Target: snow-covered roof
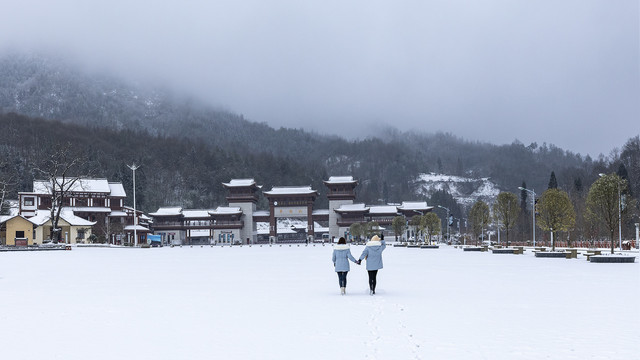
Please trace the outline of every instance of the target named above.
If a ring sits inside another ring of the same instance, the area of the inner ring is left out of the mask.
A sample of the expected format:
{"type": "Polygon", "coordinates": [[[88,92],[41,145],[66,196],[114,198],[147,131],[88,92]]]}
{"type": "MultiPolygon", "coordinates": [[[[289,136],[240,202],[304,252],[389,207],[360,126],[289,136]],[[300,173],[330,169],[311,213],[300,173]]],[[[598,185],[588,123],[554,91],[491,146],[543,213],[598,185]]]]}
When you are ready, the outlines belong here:
{"type": "Polygon", "coordinates": [[[30,220],[24,217],[25,216],[14,214],[16,215],[4,215],[0,216],[0,224],[1,224],[10,220],[17,217],[20,217],[28,221],[30,220]]]}
{"type": "Polygon", "coordinates": [[[178,216],[182,214],[182,208],[180,207],[160,207],[155,213],[151,213],[148,215],[155,216],[178,216]]]}
{"type": "MultiPolygon", "coordinates": [[[[88,192],[105,193],[109,194],[111,190],[107,179],[97,179],[75,178],[71,177],[64,180],[67,183],[74,181],[70,186],[69,191],[72,192],[88,192]]],[[[34,180],[33,185],[33,192],[37,194],[51,194],[52,183],[48,180],[34,180]]],[[[63,178],[56,178],[58,183],[63,183],[63,178]]]]}
{"type": "Polygon", "coordinates": [[[214,210],[209,211],[209,214],[214,215],[224,215],[239,214],[243,213],[240,207],[218,207],[214,210]]]}
{"type": "Polygon", "coordinates": [[[269,211],[265,210],[257,210],[259,211],[255,211],[253,214],[254,217],[265,217],[270,215],[269,211]]]}
{"type": "MultiPolygon", "coordinates": [[[[126,197],[126,193],[121,182],[110,182],[106,179],[98,179],[78,178],[72,177],[65,179],[66,184],[73,181],[69,189],[70,192],[97,193],[104,193],[116,197],[126,197]]],[[[50,180],[34,180],[33,185],[33,190],[32,194],[36,194],[40,195],[47,194],[51,194],[52,185],[50,180]]],[[[57,180],[58,184],[63,182],[62,178],[58,178],[57,180]]]]}
{"type": "MultiPolygon", "coordinates": [[[[138,231],[150,231],[149,229],[145,227],[138,224],[139,225],[135,225],[135,230],[138,231]]],[[[134,225],[128,225],[124,227],[125,232],[126,231],[134,231],[134,225]]]]}
{"type": "Polygon", "coordinates": [[[398,210],[396,206],[386,205],[372,205],[368,208],[370,209],[369,213],[372,214],[397,214],[398,210]]]}
{"type": "Polygon", "coordinates": [[[111,214],[110,212],[109,216],[114,217],[123,217],[127,216],[127,213],[123,211],[111,211],[111,214]]]}
{"type": "Polygon", "coordinates": [[[260,188],[260,187],[262,187],[257,185],[254,179],[250,178],[251,179],[233,179],[228,183],[223,183],[224,186],[229,187],[243,187],[256,186],[260,188]]]}
{"type": "Polygon", "coordinates": [[[357,203],[355,204],[343,204],[338,208],[334,210],[337,212],[358,212],[367,211],[370,209],[363,203],[357,203]]]}
{"type": "Polygon", "coordinates": [[[312,211],[312,215],[329,215],[330,213],[329,209],[317,209],[312,211]]]}
{"type": "MultiPolygon", "coordinates": [[[[92,226],[96,224],[96,222],[92,222],[77,216],[73,214],[73,211],[69,208],[63,208],[60,214],[60,218],[67,222],[72,226],[92,226]]],[[[46,223],[51,219],[49,211],[36,210],[36,215],[27,219],[36,225],[40,226],[46,223]]]]}
{"type": "Polygon", "coordinates": [[[326,184],[335,184],[354,183],[358,181],[351,176],[332,176],[328,178],[330,179],[323,182],[326,184]]]}
{"type": "Polygon", "coordinates": [[[294,186],[288,187],[290,186],[277,187],[273,186],[271,191],[265,191],[264,194],[267,195],[298,195],[313,194],[317,194],[316,190],[314,190],[309,186],[300,186],[298,187],[294,186]]]}
{"type": "Polygon", "coordinates": [[[75,212],[89,212],[96,213],[100,212],[105,213],[110,213],[111,209],[107,207],[72,207],[68,208],[75,212]]]}
{"type": "Polygon", "coordinates": [[[402,205],[397,207],[398,210],[428,210],[433,208],[434,207],[429,207],[425,201],[422,202],[403,202],[402,205]]]}
{"type": "Polygon", "coordinates": [[[208,218],[210,210],[189,209],[185,209],[181,212],[185,218],[208,218]]]}
{"type": "Polygon", "coordinates": [[[123,183],[109,182],[110,191],[110,195],[114,197],[126,197],[126,193],[122,184],[123,183]]]}

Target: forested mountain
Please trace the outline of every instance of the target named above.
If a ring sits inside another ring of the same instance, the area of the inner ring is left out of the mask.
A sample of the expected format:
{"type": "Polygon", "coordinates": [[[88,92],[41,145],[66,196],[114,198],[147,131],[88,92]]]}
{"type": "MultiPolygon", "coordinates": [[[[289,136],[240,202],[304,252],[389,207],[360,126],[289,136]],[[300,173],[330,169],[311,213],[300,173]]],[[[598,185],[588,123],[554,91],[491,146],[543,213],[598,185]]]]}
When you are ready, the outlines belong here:
{"type": "MultiPolygon", "coordinates": [[[[225,192],[220,183],[235,177],[253,177],[267,188],[273,185],[311,185],[324,194],[322,180],[331,175],[352,175],[359,180],[358,201],[369,203],[398,202],[404,200],[430,199],[427,194],[419,194],[420,174],[431,172],[475,178],[490,178],[500,189],[515,192],[522,182],[541,192],[546,189],[551,171],[555,171],[560,187],[570,190],[578,182],[587,188],[597,177],[599,172],[615,172],[624,156],[601,157],[594,160],[551,145],[523,144],[517,141],[501,146],[464,140],[448,134],[402,133],[391,128],[363,140],[348,140],[335,136],[325,136],[296,129],[274,129],[263,123],[251,122],[236,114],[215,109],[196,100],[173,95],[166,91],[128,83],[111,76],[88,74],[59,61],[37,56],[8,55],[0,58],[0,150],[3,174],[19,174],[21,182],[14,190],[30,190],[31,181],[39,176],[33,168],[58,143],[68,142],[91,159],[91,170],[94,175],[122,181],[130,188],[131,171],[124,165],[133,161],[141,163],[138,202],[144,210],[154,210],[161,205],[181,205],[187,207],[211,207],[224,204],[225,192]]],[[[637,189],[638,176],[632,160],[624,160],[637,189]]],[[[320,196],[316,206],[326,206],[326,197],[320,196]]]]}

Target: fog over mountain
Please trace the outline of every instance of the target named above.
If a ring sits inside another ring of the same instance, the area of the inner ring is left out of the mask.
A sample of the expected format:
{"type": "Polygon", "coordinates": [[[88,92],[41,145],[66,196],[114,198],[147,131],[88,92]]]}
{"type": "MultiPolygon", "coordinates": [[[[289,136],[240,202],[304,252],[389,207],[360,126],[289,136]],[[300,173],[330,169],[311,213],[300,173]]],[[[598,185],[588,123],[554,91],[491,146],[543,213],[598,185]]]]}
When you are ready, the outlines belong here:
{"type": "Polygon", "coordinates": [[[640,114],[639,2],[594,0],[553,2],[507,1],[460,2],[399,1],[394,3],[358,0],[347,3],[333,0],[309,4],[290,0],[226,2],[216,1],[167,1],[151,6],[143,0],[116,0],[105,3],[65,0],[58,1],[28,0],[10,3],[4,9],[7,16],[0,24],[0,53],[13,50],[55,53],[90,70],[108,70],[131,80],[155,81],[173,90],[256,122],[361,138],[378,133],[389,124],[403,131],[447,132],[468,139],[508,145],[516,138],[525,143],[551,143],[584,155],[605,154],[639,132],[636,122],[640,114]]]}
{"type": "Polygon", "coordinates": [[[332,175],[350,175],[359,180],[357,200],[368,204],[380,204],[410,200],[425,200],[431,204],[444,204],[460,217],[476,198],[491,202],[499,191],[515,192],[525,181],[527,186],[541,192],[546,188],[552,171],[556,174],[559,187],[570,192],[583,191],[603,172],[617,172],[621,163],[627,167],[633,194],[640,194],[640,171],[638,137],[629,136],[626,143],[617,144],[623,151],[593,158],[562,149],[552,144],[534,142],[527,144],[517,141],[504,145],[465,140],[452,134],[403,132],[391,127],[384,128],[378,136],[355,141],[296,129],[274,128],[266,124],[249,121],[242,116],[149,84],[134,83],[109,75],[81,69],[76,65],[55,58],[14,53],[0,57],[0,155],[4,162],[0,169],[0,176],[20,180],[11,192],[30,190],[32,180],[38,176],[34,169],[58,143],[72,143],[74,150],[91,157],[90,168],[85,169],[94,175],[125,183],[130,188],[130,170],[124,165],[134,161],[144,165],[139,175],[139,205],[148,212],[167,205],[207,208],[225,204],[226,191],[220,184],[234,178],[254,178],[267,189],[275,185],[310,185],[321,193],[315,206],[326,206],[325,185],[321,182],[332,175]]]}

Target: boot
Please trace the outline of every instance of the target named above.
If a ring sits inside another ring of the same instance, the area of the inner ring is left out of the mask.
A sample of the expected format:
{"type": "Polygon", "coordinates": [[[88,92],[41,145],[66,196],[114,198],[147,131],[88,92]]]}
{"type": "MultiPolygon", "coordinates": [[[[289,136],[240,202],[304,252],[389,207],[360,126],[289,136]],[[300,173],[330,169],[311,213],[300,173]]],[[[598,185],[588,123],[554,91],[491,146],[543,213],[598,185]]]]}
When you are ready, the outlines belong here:
{"type": "Polygon", "coordinates": [[[342,287],[340,288],[341,290],[341,295],[345,295],[346,291],[346,287],[342,287]]]}

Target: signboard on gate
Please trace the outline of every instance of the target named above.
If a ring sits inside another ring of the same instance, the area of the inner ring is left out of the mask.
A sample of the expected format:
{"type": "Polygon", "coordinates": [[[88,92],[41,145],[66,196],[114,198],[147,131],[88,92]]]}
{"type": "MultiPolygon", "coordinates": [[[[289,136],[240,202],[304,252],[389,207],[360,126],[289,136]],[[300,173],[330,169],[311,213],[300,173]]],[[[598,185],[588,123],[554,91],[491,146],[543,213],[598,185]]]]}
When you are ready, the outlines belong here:
{"type": "Polygon", "coordinates": [[[306,206],[302,207],[298,206],[299,207],[276,207],[274,210],[274,214],[276,218],[287,217],[307,217],[308,215],[308,210],[306,206]]]}

